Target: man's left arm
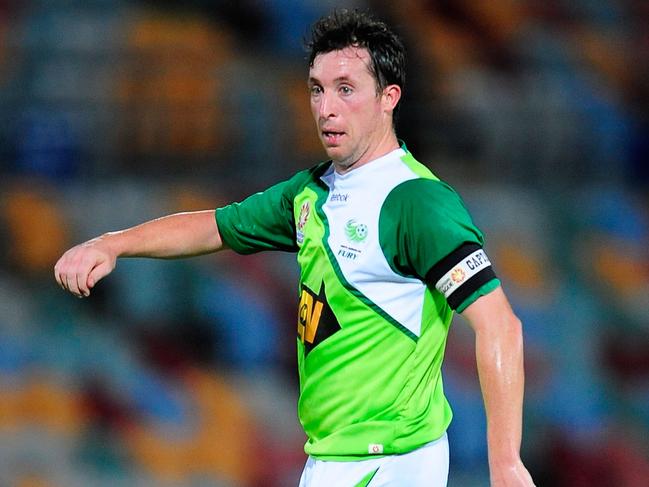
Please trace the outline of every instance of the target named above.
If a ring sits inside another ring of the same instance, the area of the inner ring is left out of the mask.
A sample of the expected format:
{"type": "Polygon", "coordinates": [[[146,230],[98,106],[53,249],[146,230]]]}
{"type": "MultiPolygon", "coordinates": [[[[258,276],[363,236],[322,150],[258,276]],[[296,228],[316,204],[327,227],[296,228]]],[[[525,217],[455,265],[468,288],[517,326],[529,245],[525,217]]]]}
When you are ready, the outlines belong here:
{"type": "Polygon", "coordinates": [[[487,437],[490,474],[492,487],[529,487],[534,485],[530,475],[520,459],[520,449],[522,433],[522,417],[524,382],[523,349],[522,327],[520,320],[515,316],[501,286],[488,294],[479,298],[465,309],[461,314],[470,324],[476,335],[476,354],[478,371],[487,418],[487,437]]]}

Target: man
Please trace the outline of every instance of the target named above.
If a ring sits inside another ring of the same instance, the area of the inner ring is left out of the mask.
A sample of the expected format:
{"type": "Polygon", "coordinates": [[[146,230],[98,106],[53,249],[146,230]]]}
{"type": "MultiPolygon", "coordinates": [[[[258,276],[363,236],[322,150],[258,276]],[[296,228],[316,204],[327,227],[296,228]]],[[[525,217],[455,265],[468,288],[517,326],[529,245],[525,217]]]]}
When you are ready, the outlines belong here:
{"type": "Polygon", "coordinates": [[[112,271],[118,257],[138,256],[163,258],[197,255],[230,248],[242,254],[272,249],[296,252],[301,271],[298,322],[298,362],[300,378],[299,418],[309,438],[304,449],[309,455],[299,486],[445,486],[448,473],[448,444],[445,432],[452,416],[442,388],[441,365],[453,309],[461,313],[475,330],[477,362],[487,416],[490,475],[493,486],[529,486],[534,485],[519,456],[522,429],[523,359],[521,325],[511,309],[482,247],[483,239],[456,193],[416,160],[396,136],[392,121],[404,84],[404,51],[401,41],[383,24],[362,13],[342,11],[317,21],[312,30],[309,65],[310,104],[319,136],[330,159],[241,202],[214,210],[174,214],[126,230],[106,234],[68,250],[54,267],[58,284],[79,297],[87,296],[98,281],[112,271]]]}

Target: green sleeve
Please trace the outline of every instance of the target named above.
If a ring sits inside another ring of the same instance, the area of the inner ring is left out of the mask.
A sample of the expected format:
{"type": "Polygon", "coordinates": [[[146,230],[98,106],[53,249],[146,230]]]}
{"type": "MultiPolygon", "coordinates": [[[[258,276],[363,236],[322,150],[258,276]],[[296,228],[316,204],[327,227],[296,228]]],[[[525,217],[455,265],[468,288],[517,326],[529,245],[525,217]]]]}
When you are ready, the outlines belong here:
{"type": "Polygon", "coordinates": [[[297,246],[295,240],[295,226],[293,212],[293,199],[297,190],[308,176],[308,171],[302,171],[289,180],[281,182],[263,191],[252,195],[240,202],[231,204],[216,210],[217,225],[223,242],[237,253],[246,254],[267,250],[297,251],[297,246]]]}
{"type": "Polygon", "coordinates": [[[395,187],[387,197],[381,210],[379,225],[379,237],[385,256],[393,269],[399,274],[425,279],[432,267],[465,242],[483,245],[483,236],[473,223],[468,212],[458,194],[446,184],[441,181],[421,178],[407,181],[395,187]]]}
{"type": "MultiPolygon", "coordinates": [[[[387,197],[381,210],[379,225],[379,239],[385,256],[392,269],[401,275],[415,277],[425,281],[435,266],[461,246],[465,244],[475,244],[482,247],[484,243],[483,235],[473,222],[461,198],[452,188],[442,181],[426,178],[420,178],[407,181],[395,187],[387,197]]],[[[473,296],[461,305],[462,310],[480,296],[494,289],[494,282],[487,283],[473,296]]],[[[434,287],[435,282],[428,282],[429,286],[434,287]]]]}

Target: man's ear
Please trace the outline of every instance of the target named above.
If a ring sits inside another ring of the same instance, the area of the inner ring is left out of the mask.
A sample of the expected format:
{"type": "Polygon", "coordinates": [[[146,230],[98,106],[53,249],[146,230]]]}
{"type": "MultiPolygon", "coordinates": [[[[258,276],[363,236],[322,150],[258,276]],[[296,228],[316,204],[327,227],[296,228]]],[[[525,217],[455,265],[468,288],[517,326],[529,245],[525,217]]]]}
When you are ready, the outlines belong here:
{"type": "Polygon", "coordinates": [[[388,110],[392,112],[395,108],[401,97],[401,89],[397,84],[392,84],[384,88],[382,98],[384,109],[388,110]]]}

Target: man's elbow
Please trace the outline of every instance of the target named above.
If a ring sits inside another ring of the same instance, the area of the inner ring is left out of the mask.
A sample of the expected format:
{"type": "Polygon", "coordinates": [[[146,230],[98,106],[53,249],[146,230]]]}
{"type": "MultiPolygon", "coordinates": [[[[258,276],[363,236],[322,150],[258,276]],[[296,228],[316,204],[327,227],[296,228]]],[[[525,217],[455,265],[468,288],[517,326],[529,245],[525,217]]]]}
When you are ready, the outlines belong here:
{"type": "Polygon", "coordinates": [[[506,336],[510,348],[518,350],[522,355],[523,349],[523,325],[521,321],[514,313],[510,313],[505,319],[504,327],[506,336]]]}
{"type": "Polygon", "coordinates": [[[519,317],[512,312],[505,317],[506,325],[507,329],[511,331],[513,334],[522,336],[523,330],[523,326],[522,321],[518,318],[519,317]]]}

